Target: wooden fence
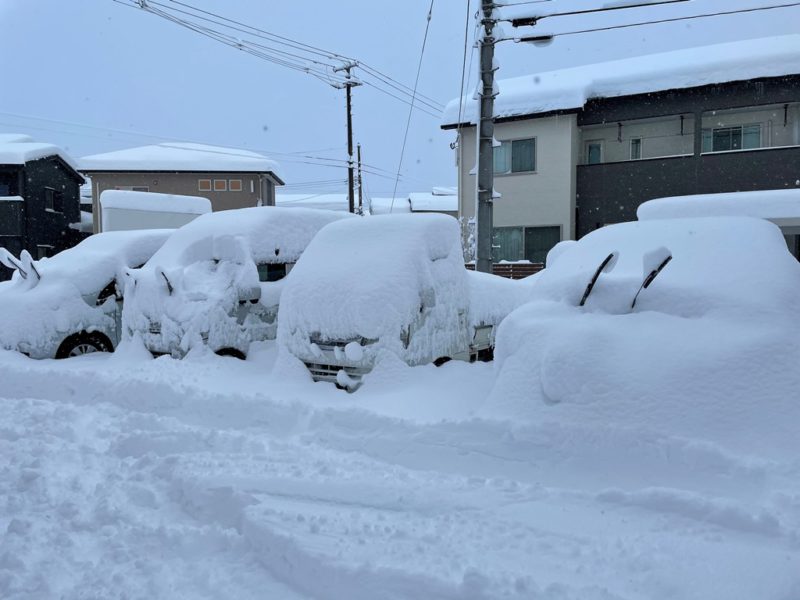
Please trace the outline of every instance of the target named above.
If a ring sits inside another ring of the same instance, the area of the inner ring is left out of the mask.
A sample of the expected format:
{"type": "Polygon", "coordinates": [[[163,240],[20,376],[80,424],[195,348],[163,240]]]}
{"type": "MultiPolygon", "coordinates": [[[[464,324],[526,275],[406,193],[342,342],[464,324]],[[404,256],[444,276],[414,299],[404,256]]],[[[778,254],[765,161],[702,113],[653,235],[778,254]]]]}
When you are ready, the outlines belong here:
{"type": "MultiPolygon", "coordinates": [[[[544,269],[544,264],[540,263],[493,263],[493,274],[511,279],[521,279],[539,272],[544,269]]],[[[468,270],[475,270],[475,263],[468,263],[465,265],[468,270]]]]}

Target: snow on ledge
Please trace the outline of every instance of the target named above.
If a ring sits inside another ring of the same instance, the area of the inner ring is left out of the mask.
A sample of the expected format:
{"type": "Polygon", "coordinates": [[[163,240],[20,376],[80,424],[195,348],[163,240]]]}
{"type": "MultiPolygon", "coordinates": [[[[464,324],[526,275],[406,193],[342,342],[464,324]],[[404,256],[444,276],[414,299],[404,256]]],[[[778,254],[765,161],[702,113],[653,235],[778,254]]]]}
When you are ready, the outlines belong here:
{"type": "Polygon", "coordinates": [[[637,218],[641,221],[697,217],[746,216],[767,219],[780,226],[800,226],[800,189],[770,190],[682,196],[655,199],[642,203],[637,210],[637,218]]]}
{"type": "Polygon", "coordinates": [[[159,212],[181,213],[199,215],[211,212],[211,201],[203,197],[132,191],[126,190],[106,190],[101,194],[100,201],[102,209],[120,209],[159,212]]]}
{"type": "MultiPolygon", "coordinates": [[[[800,35],[792,34],[697,47],[557,70],[507,79],[499,80],[499,93],[494,106],[496,119],[580,108],[591,98],[615,97],[766,77],[773,77],[800,73],[800,35]]],[[[463,97],[461,122],[476,124],[478,102],[469,95],[463,97]]],[[[443,113],[442,126],[455,126],[459,118],[459,97],[448,103],[443,113]]]]}

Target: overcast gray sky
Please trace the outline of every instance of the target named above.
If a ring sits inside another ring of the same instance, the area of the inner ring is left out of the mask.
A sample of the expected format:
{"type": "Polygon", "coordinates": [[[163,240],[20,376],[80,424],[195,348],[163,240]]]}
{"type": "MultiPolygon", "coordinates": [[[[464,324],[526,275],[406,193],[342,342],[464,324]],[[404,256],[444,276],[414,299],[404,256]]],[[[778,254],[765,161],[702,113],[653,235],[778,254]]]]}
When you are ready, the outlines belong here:
{"type": "MultiPolygon", "coordinates": [[[[301,182],[337,182],[297,186],[293,191],[345,191],[346,169],[307,163],[330,162],[304,156],[346,159],[344,93],[312,77],[250,56],[138,9],[129,8],[109,0],[0,0],[2,83],[0,87],[0,132],[23,132],[64,147],[75,157],[162,141],[195,141],[265,152],[280,162],[289,188],[301,182]]],[[[408,86],[414,83],[430,0],[295,0],[291,2],[256,0],[183,0],[190,4],[280,35],[364,61],[408,86]]],[[[502,78],[566,66],[700,45],[798,32],[800,7],[565,37],[544,48],[506,42],[497,46],[502,78]]],[[[372,172],[365,176],[366,190],[373,195],[392,193],[409,107],[367,86],[354,89],[354,131],[372,172]]],[[[459,95],[466,10],[465,0],[435,0],[418,90],[443,104],[459,95]]],[[[439,130],[439,119],[414,110],[398,191],[426,190],[435,185],[454,185],[456,174],[450,144],[455,134],[439,130]]],[[[667,17],[781,4],[790,0],[693,0],[673,5],[551,20],[546,30],[556,32],[667,17]]],[[[529,8],[581,9],[601,6],[605,0],[552,0],[529,8]]],[[[471,86],[476,82],[477,51],[472,61],[471,86]]],[[[470,13],[475,14],[480,1],[472,0],[470,13]]],[[[475,21],[469,25],[471,47],[475,21]]]]}

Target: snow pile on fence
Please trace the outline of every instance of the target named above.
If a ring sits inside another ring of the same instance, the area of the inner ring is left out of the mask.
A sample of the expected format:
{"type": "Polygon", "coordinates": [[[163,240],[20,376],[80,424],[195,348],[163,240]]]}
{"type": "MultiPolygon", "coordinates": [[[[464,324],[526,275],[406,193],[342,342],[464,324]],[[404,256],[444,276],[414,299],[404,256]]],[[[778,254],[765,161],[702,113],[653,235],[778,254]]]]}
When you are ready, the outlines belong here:
{"type": "Polygon", "coordinates": [[[459,327],[459,313],[465,316],[468,309],[468,284],[462,256],[458,223],[450,216],[432,214],[428,215],[386,215],[334,223],[320,232],[296,266],[283,292],[278,334],[279,342],[295,354],[305,354],[312,338],[321,334],[328,340],[346,340],[360,337],[378,341],[371,349],[374,353],[386,348],[412,365],[428,356],[431,347],[466,347],[466,327],[459,327]],[[428,311],[425,328],[413,335],[407,349],[401,340],[404,329],[414,322],[423,310],[428,311]]]}
{"type": "Polygon", "coordinates": [[[295,263],[317,232],[327,224],[352,215],[330,211],[268,207],[256,207],[205,214],[175,232],[142,270],[132,272],[124,318],[126,330],[142,332],[145,336],[152,322],[160,325],[163,345],[186,350],[198,343],[200,337],[207,335],[209,345],[218,347],[239,347],[248,341],[252,333],[248,328],[261,325],[247,321],[242,324],[237,321],[236,308],[241,300],[255,299],[251,290],[261,289],[260,307],[277,309],[283,282],[259,284],[257,265],[295,263]]]}
{"type": "Polygon", "coordinates": [[[637,217],[640,221],[677,218],[733,216],[747,216],[766,219],[780,225],[800,225],[800,189],[780,189],[772,190],[682,196],[661,198],[642,203],[637,210],[637,217]]]}
{"type": "Polygon", "coordinates": [[[41,277],[40,281],[31,272],[25,280],[16,271],[11,281],[0,288],[0,346],[16,350],[19,344],[25,344],[25,351],[35,355],[54,340],[79,331],[113,327],[114,299],[106,310],[89,303],[84,297],[96,295],[128,268],[142,265],[164,241],[170,232],[154,230],[148,231],[103,233],[91,236],[76,246],[51,257],[33,263],[41,277]]]}
{"type": "MultiPolygon", "coordinates": [[[[793,34],[710,45],[699,48],[691,48],[563,69],[500,80],[498,86],[500,93],[494,104],[494,118],[501,118],[580,108],[590,99],[622,96],[720,83],[800,73],[800,35],[793,34]]],[[[478,102],[470,93],[460,102],[458,98],[449,102],[443,114],[443,125],[457,125],[461,106],[461,122],[476,123],[478,118],[478,102]]]]}
{"type": "Polygon", "coordinates": [[[534,301],[513,312],[499,328],[496,351],[497,381],[486,410],[518,419],[617,423],[623,427],[674,432],[740,448],[767,435],[764,452],[775,451],[782,443],[796,445],[796,427],[786,414],[796,414],[794,395],[786,391],[800,388],[800,328],[800,265],[789,253],[776,225],[744,216],[627,223],[600,229],[564,249],[538,277],[531,291],[534,301]],[[587,285],[603,258],[614,251],[619,257],[612,271],[601,274],[584,307],[577,307],[587,285]],[[667,251],[673,258],[631,307],[632,301],[645,276],[667,251]]]}

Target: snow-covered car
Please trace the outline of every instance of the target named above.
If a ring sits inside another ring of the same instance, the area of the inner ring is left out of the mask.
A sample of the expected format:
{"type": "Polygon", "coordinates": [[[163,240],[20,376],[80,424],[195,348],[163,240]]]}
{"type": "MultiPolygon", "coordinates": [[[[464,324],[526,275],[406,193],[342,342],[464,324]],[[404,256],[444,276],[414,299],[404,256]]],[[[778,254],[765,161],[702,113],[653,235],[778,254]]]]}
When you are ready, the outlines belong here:
{"type": "Polygon", "coordinates": [[[528,284],[465,270],[457,220],[444,214],[379,216],[331,224],[321,231],[298,262],[283,292],[278,332],[279,345],[304,362],[314,381],[328,381],[352,391],[360,386],[363,376],[372,370],[382,353],[391,353],[409,365],[446,362],[451,359],[471,361],[491,358],[495,326],[524,299],[528,284]]]}
{"type": "Polygon", "coordinates": [[[789,253],[781,232],[773,223],[749,217],[718,217],[623,223],[598,229],[578,241],[557,245],[548,257],[548,265],[531,288],[532,301],[511,313],[499,328],[495,355],[497,379],[491,397],[491,410],[498,415],[504,407],[513,413],[544,410],[548,404],[603,404],[605,408],[635,405],[653,411],[652,397],[686,406],[687,411],[695,410],[690,405],[714,403],[723,412],[725,403],[744,394],[767,399],[776,383],[785,386],[787,378],[798,379],[800,316],[800,264],[789,253]]]}
{"type": "Polygon", "coordinates": [[[299,208],[255,207],[204,214],[176,231],[142,269],[129,270],[123,324],[127,336],[139,335],[147,348],[153,355],[168,354],[180,358],[198,345],[205,345],[218,354],[246,358],[251,342],[276,338],[276,322],[283,281],[316,233],[328,223],[353,216],[347,213],[299,208]]]}
{"type": "Polygon", "coordinates": [[[143,265],[164,242],[170,234],[171,230],[141,230],[102,233],[91,236],[79,244],[52,257],[35,261],[24,250],[19,259],[0,248],[0,260],[15,271],[11,280],[0,285],[0,347],[21,352],[33,358],[64,358],[92,352],[112,352],[120,341],[123,279],[126,269],[143,265]]]}

